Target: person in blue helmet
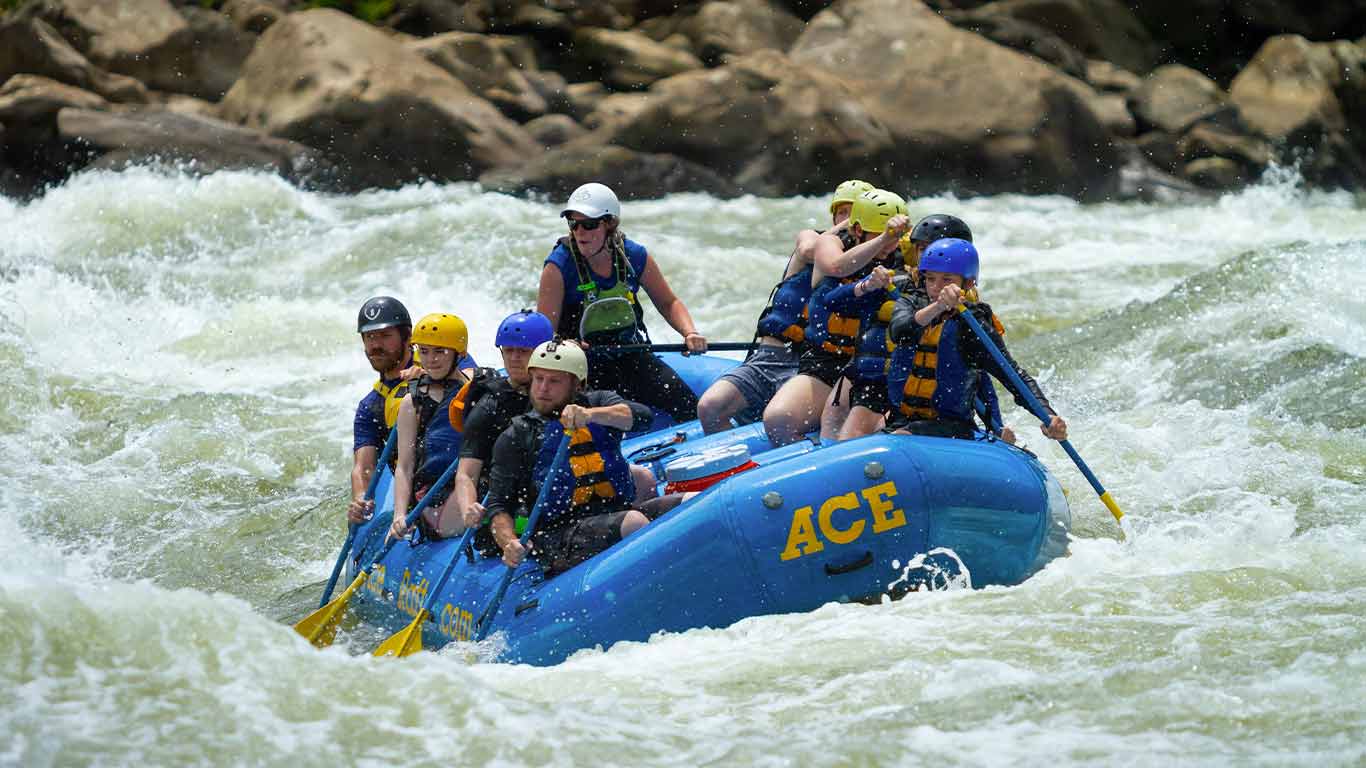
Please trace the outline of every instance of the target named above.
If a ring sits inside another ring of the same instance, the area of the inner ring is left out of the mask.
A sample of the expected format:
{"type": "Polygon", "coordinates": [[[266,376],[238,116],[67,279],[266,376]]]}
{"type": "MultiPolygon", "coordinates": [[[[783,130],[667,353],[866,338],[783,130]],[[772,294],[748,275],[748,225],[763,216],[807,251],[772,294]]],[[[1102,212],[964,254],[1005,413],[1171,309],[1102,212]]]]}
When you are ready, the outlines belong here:
{"type": "MultiPolygon", "coordinates": [[[[888,333],[899,347],[914,349],[914,356],[899,405],[886,428],[896,434],[914,434],[967,439],[973,438],[973,402],[984,371],[1002,383],[1022,406],[1027,405],[1023,396],[971,328],[957,316],[955,309],[967,301],[967,292],[975,288],[979,274],[979,255],[972,243],[959,238],[943,238],[933,242],[920,257],[918,268],[925,290],[906,292],[894,307],[888,333]]],[[[967,306],[1023,382],[1051,416],[1049,424],[1040,426],[1044,435],[1055,440],[1067,439],[1067,423],[1054,411],[1036,381],[1010,357],[991,308],[984,302],[967,302],[967,306]]]]}
{"type": "MultiPolygon", "coordinates": [[[[374,509],[374,501],[365,499],[366,489],[390,430],[396,425],[401,402],[407,394],[409,381],[422,373],[414,362],[411,343],[412,321],[407,308],[397,299],[390,296],[375,296],[365,301],[358,313],[357,328],[369,363],[380,377],[358,404],[353,421],[353,466],[350,478],[351,498],[347,510],[348,522],[355,524],[368,520],[374,509]]],[[[465,354],[457,365],[462,370],[475,367],[474,360],[465,354]]]]}

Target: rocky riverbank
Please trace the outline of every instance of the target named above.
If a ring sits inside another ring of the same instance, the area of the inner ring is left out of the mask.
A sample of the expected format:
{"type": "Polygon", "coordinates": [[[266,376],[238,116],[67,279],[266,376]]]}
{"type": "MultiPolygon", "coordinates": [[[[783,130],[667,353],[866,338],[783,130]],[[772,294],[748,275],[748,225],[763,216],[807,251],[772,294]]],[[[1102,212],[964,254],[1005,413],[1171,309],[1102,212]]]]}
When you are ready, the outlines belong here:
{"type": "Polygon", "coordinates": [[[1086,201],[1238,187],[1255,179],[1270,163],[1297,163],[1311,184],[1358,189],[1366,180],[1366,7],[1330,1],[1311,14],[1292,2],[1236,0],[1156,0],[1128,6],[1118,0],[462,0],[234,0],[175,4],[164,0],[28,0],[0,16],[0,193],[26,198],[84,168],[118,168],[134,163],[172,163],[187,169],[264,168],[302,185],[347,191],[430,180],[478,180],[490,188],[561,195],[585,179],[600,179],[637,198],[691,190],[721,195],[823,193],[849,175],[881,180],[904,193],[1062,193],[1086,201]]]}

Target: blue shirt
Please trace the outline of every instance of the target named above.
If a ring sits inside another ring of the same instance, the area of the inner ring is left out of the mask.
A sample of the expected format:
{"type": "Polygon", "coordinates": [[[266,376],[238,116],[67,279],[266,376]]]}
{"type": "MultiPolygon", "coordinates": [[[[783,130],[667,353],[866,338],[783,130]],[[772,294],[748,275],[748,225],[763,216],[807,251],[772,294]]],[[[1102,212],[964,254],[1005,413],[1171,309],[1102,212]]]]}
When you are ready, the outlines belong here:
{"type": "MultiPolygon", "coordinates": [[[[384,397],[372,387],[365,397],[358,404],[353,422],[353,452],[365,447],[373,447],[381,451],[387,439],[389,428],[384,419],[384,397]]],[[[472,356],[465,354],[457,363],[457,368],[462,371],[477,367],[472,356]]],[[[392,387],[398,384],[402,379],[380,380],[385,387],[392,387]]]]}

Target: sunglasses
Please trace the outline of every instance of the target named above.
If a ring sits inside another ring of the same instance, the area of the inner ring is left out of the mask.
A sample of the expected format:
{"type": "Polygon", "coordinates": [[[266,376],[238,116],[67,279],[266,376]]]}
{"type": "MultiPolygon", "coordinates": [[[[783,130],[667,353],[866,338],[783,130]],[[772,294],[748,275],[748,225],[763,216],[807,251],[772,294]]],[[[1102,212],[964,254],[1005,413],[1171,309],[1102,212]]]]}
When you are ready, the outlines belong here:
{"type": "Polygon", "coordinates": [[[581,220],[567,219],[568,226],[571,231],[582,229],[586,231],[594,231],[603,223],[603,219],[596,218],[594,219],[583,219],[581,220]]]}

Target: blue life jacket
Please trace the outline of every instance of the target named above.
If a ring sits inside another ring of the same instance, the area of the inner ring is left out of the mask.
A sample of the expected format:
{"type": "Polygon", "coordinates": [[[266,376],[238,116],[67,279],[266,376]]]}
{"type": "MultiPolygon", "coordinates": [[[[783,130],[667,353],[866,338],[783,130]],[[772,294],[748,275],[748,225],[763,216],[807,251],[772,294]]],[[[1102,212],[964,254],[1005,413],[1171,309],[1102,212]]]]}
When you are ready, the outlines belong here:
{"type": "Polygon", "coordinates": [[[414,479],[417,486],[433,483],[453,461],[457,461],[463,438],[462,432],[452,424],[450,417],[451,403],[464,390],[452,382],[446,382],[442,400],[438,402],[427,396],[425,385],[429,380],[424,376],[413,390],[414,404],[418,414],[418,461],[414,479]]]}
{"type": "Polygon", "coordinates": [[[792,342],[803,342],[807,322],[807,306],[812,293],[812,278],[814,267],[809,265],[803,269],[784,279],[775,286],[768,305],[761,314],[757,326],[758,335],[785,339],[792,342]]]}

